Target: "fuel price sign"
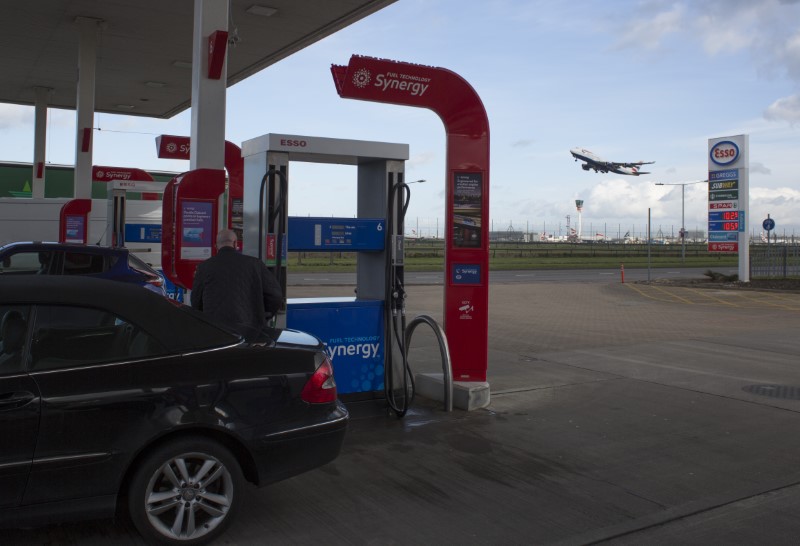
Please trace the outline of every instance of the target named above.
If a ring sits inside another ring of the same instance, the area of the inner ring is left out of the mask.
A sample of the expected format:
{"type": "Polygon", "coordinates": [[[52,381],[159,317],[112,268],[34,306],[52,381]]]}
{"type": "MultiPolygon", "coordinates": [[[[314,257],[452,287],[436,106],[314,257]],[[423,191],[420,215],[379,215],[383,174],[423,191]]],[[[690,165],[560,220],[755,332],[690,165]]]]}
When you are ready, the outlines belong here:
{"type": "Polygon", "coordinates": [[[732,221],[728,222],[724,221],[717,222],[713,221],[709,221],[709,232],[727,231],[739,231],[739,221],[732,221]]]}
{"type": "Polygon", "coordinates": [[[747,212],[749,205],[749,136],[739,135],[708,139],[708,251],[712,253],[738,253],[738,268],[739,280],[745,282],[749,281],[749,247],[747,234],[748,226],[747,212]]]}
{"type": "Polygon", "coordinates": [[[723,221],[727,222],[739,220],[739,211],[716,210],[712,210],[708,212],[709,216],[709,221],[715,221],[713,222],[723,221]]]}
{"type": "Polygon", "coordinates": [[[737,252],[739,248],[738,232],[743,231],[745,226],[744,217],[744,207],[746,187],[746,169],[737,168],[742,157],[742,149],[736,141],[737,136],[709,141],[708,215],[708,249],[712,252],[737,252]]]}

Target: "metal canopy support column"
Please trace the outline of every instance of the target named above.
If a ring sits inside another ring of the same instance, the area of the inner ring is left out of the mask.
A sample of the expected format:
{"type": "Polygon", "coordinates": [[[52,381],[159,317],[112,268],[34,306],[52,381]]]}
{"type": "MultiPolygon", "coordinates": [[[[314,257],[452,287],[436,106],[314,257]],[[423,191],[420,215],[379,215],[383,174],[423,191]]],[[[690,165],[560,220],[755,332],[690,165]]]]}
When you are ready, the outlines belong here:
{"type": "Polygon", "coordinates": [[[52,88],[42,87],[35,87],[35,119],[34,152],[32,174],[32,198],[45,198],[45,169],[47,124],[48,106],[49,100],[52,94],[52,88]]]}
{"type": "MultiPolygon", "coordinates": [[[[403,181],[405,163],[401,160],[377,160],[358,163],[357,180],[357,217],[362,218],[387,218],[387,211],[393,186],[403,181]]],[[[381,300],[388,299],[386,292],[386,253],[391,252],[391,248],[387,247],[381,252],[360,253],[357,262],[357,293],[360,298],[381,300]]],[[[399,233],[394,227],[387,224],[385,229],[392,233],[399,233]]]]}
{"type": "Polygon", "coordinates": [[[92,165],[93,161],[92,152],[92,142],[93,120],[95,104],[95,89],[98,34],[102,27],[103,21],[99,19],[87,17],[77,17],[75,21],[80,34],[79,45],[77,94],[76,107],[76,153],[74,179],[74,197],[81,199],[91,199],[92,165]]]}
{"type": "Polygon", "coordinates": [[[225,135],[225,113],[227,66],[227,51],[219,80],[208,78],[209,55],[209,37],[216,31],[227,31],[229,2],[217,0],[194,0],[194,28],[192,70],[191,135],[190,170],[205,168],[216,169],[224,169],[225,135]]]}

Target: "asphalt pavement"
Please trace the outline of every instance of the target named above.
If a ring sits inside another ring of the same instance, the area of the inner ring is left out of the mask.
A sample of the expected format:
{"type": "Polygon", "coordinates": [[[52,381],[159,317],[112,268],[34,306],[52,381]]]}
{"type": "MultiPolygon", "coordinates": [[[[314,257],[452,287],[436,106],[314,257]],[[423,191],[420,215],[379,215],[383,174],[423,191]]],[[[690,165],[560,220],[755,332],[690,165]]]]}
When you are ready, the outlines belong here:
{"type": "MultiPolygon", "coordinates": [[[[324,543],[328,545],[533,544],[797,544],[800,524],[800,293],[685,288],[614,280],[577,282],[531,280],[526,282],[493,282],[490,287],[489,378],[492,404],[484,410],[444,412],[440,403],[418,398],[410,414],[401,420],[388,416],[382,403],[351,404],[352,420],[342,455],[325,467],[263,489],[249,489],[235,525],[216,543],[231,545],[324,543]]],[[[140,538],[124,527],[109,520],[5,533],[0,544],[142,544],[140,538]]],[[[422,284],[409,289],[409,317],[424,313],[442,320],[442,286],[422,284]]],[[[434,338],[419,328],[412,342],[410,361],[419,373],[440,369],[434,338]]],[[[294,286],[292,297],[352,295],[352,286],[294,286]]]]}
{"type": "MultiPolygon", "coordinates": [[[[703,274],[708,268],[675,267],[669,268],[625,268],[611,269],[577,269],[555,270],[490,270],[490,284],[503,283],[560,282],[591,282],[602,283],[646,281],[665,278],[670,279],[703,278],[703,274]]],[[[290,272],[288,276],[288,286],[320,286],[355,285],[357,274],[334,272],[294,273],[290,272]]],[[[407,272],[405,274],[406,285],[443,285],[443,272],[407,272]]],[[[728,275],[737,273],[737,267],[714,268],[715,272],[728,275]]]]}

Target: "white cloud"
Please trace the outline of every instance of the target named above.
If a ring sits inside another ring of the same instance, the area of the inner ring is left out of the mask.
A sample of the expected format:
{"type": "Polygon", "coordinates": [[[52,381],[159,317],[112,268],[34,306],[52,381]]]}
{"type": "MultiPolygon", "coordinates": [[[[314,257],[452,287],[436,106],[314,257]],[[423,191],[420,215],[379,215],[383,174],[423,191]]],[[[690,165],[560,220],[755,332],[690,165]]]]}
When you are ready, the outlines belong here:
{"type": "Polygon", "coordinates": [[[533,139],[522,139],[516,141],[511,144],[512,147],[519,148],[523,148],[532,146],[535,142],[535,140],[533,139]]]}
{"type": "MultiPolygon", "coordinates": [[[[786,78],[800,84],[800,34],[796,22],[800,13],[800,2],[783,0],[707,0],[702,2],[663,1],[655,0],[642,3],[637,14],[629,19],[621,31],[616,47],[653,51],[662,49],[668,36],[675,35],[682,39],[699,41],[708,56],[717,57],[738,52],[748,52],[759,75],[774,78],[786,78]]],[[[772,104],[765,115],[766,119],[797,122],[800,115],[796,97],[787,97],[772,104]]]]}
{"type": "Polygon", "coordinates": [[[786,121],[793,125],[800,122],[800,94],[797,94],[779,99],[771,104],[764,113],[764,117],[768,120],[773,121],[786,121]]]}
{"type": "Polygon", "coordinates": [[[684,8],[678,4],[667,11],[663,11],[654,15],[647,14],[640,18],[631,21],[623,31],[621,36],[617,41],[616,47],[620,49],[629,48],[643,48],[651,50],[658,48],[666,35],[681,31],[684,8]]]}
{"type": "Polygon", "coordinates": [[[437,154],[432,151],[427,151],[412,155],[409,159],[407,165],[410,167],[419,167],[434,164],[437,160],[437,154]]]}
{"type": "Polygon", "coordinates": [[[790,78],[796,81],[800,81],[800,30],[787,39],[781,53],[781,56],[786,66],[787,73],[790,78]]]}
{"type": "MultiPolygon", "coordinates": [[[[680,184],[656,186],[653,180],[629,177],[617,177],[585,188],[569,198],[559,198],[555,192],[546,194],[540,191],[526,192],[525,197],[514,199],[507,193],[496,192],[491,215],[493,229],[502,230],[512,224],[515,228],[534,232],[565,233],[566,218],[569,214],[573,228],[577,226],[577,214],[574,198],[584,199],[582,218],[583,233],[588,234],[592,229],[598,232],[606,230],[610,236],[632,230],[641,235],[646,228],[648,209],[650,209],[652,230],[654,234],[660,229],[666,234],[677,233],[681,226],[682,215],[686,229],[706,231],[708,219],[708,191],[705,183],[687,184],[682,189],[680,184]]],[[[788,234],[796,232],[800,235],[800,225],[795,218],[800,207],[800,185],[797,190],[787,186],[772,188],[754,186],[751,181],[749,222],[751,231],[758,233],[762,221],[769,214],[779,223],[780,234],[785,229],[788,234]]],[[[431,213],[441,217],[441,212],[431,213]]],[[[769,170],[760,165],[759,169],[769,170]]]]}
{"type": "Polygon", "coordinates": [[[702,38],[703,46],[706,52],[713,56],[723,52],[729,52],[738,51],[752,46],[757,42],[764,29],[759,29],[759,21],[767,15],[774,7],[773,2],[714,2],[703,4],[703,12],[694,19],[693,31],[702,38]]]}
{"type": "Polygon", "coordinates": [[[592,216],[618,219],[640,219],[647,216],[647,209],[651,207],[651,214],[660,215],[663,211],[665,204],[658,198],[663,192],[652,183],[638,178],[634,182],[626,179],[615,179],[602,182],[594,186],[585,197],[585,202],[584,206],[587,212],[592,211],[592,216]]]}
{"type": "Polygon", "coordinates": [[[798,228],[796,219],[798,210],[800,206],[800,190],[787,187],[771,188],[750,187],[750,228],[759,230],[763,219],[768,215],[776,221],[776,229],[780,234],[785,228],[789,233],[798,228]]]}
{"type": "Polygon", "coordinates": [[[750,174],[756,173],[769,175],[773,172],[760,162],[754,161],[750,161],[750,174]]]}
{"type": "Polygon", "coordinates": [[[0,129],[29,128],[33,122],[34,118],[34,109],[29,107],[25,107],[17,105],[5,104],[0,104],[0,129]]]}

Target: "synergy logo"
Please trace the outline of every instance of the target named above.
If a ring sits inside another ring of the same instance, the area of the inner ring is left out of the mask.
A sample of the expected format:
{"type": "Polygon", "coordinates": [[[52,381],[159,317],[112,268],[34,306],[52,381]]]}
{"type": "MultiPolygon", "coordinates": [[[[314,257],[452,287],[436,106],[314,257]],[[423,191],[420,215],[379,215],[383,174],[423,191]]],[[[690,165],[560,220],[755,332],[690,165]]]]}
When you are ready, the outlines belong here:
{"type": "Polygon", "coordinates": [[[733,164],[738,160],[739,154],[739,147],[733,141],[720,141],[712,147],[709,153],[712,162],[721,166],[733,164]]]}
{"type": "Polygon", "coordinates": [[[384,92],[389,89],[409,92],[410,96],[422,96],[428,90],[431,79],[414,75],[400,74],[389,72],[385,74],[379,74],[376,76],[374,86],[379,88],[384,92]]]}
{"type": "Polygon", "coordinates": [[[175,153],[177,150],[177,144],[174,142],[169,142],[166,146],[166,148],[167,152],[171,153],[175,153]]]}
{"type": "Polygon", "coordinates": [[[371,74],[369,70],[365,68],[357,70],[353,77],[353,84],[359,88],[363,88],[367,86],[371,80],[371,74]]]}
{"type": "Polygon", "coordinates": [[[93,174],[93,178],[100,181],[105,180],[130,180],[132,177],[132,173],[128,171],[104,171],[101,169],[97,169],[93,174]]]}
{"type": "Polygon", "coordinates": [[[331,360],[334,361],[336,356],[342,356],[359,357],[363,359],[373,359],[379,356],[380,343],[378,336],[359,336],[357,337],[350,337],[330,339],[325,345],[325,350],[331,360]]]}

